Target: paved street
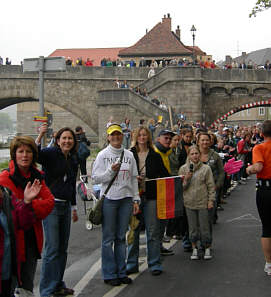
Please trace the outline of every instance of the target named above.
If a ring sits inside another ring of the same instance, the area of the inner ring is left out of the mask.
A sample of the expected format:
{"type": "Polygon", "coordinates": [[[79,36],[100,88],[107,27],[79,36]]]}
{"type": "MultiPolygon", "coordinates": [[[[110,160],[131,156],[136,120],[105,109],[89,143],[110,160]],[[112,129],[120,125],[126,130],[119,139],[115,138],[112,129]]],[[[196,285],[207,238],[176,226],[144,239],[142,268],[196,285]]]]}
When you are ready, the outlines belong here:
{"type": "MultiPolygon", "coordinates": [[[[164,272],[161,276],[153,277],[147,270],[146,261],[141,258],[141,272],[137,275],[133,275],[135,279],[133,285],[113,288],[104,284],[101,278],[100,265],[100,244],[101,236],[99,227],[91,231],[86,230],[83,206],[79,201],[80,213],[80,222],[73,224],[70,242],[68,265],[65,276],[68,286],[75,287],[77,297],[92,296],[98,297],[103,296],[110,297],[115,296],[122,297],[126,296],[133,297],[154,295],[158,297],[170,296],[197,297],[242,297],[270,296],[270,278],[263,272],[264,262],[260,246],[260,225],[255,204],[255,180],[249,180],[247,185],[238,186],[229,197],[224,211],[219,212],[219,221],[214,227],[214,258],[209,261],[200,260],[196,261],[190,261],[190,254],[183,252],[180,241],[171,241],[176,255],[164,258],[164,272]]],[[[143,257],[146,246],[142,237],[141,253],[143,257]]],[[[40,277],[37,272],[37,282],[40,277]]]]}

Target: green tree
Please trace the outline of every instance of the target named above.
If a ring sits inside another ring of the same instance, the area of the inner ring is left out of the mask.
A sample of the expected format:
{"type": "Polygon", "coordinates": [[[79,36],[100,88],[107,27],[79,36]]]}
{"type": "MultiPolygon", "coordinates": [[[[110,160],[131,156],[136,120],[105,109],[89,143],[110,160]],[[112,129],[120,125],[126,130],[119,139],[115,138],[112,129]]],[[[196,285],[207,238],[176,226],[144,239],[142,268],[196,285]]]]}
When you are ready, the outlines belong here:
{"type": "Polygon", "coordinates": [[[249,17],[253,17],[252,16],[256,17],[257,13],[261,12],[270,8],[271,6],[271,0],[258,0],[255,5],[255,6],[252,10],[252,11],[249,15],[249,17]]]}
{"type": "Polygon", "coordinates": [[[13,131],[13,124],[11,119],[9,115],[10,114],[4,113],[0,113],[0,129],[1,131],[5,130],[11,132],[13,131]]]}

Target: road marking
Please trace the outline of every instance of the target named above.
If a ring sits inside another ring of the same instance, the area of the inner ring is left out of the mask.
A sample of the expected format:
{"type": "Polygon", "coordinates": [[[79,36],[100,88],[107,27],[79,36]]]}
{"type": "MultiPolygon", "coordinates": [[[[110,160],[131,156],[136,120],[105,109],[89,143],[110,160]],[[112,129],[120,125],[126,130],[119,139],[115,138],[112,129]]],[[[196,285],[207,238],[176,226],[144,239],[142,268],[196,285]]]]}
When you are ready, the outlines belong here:
{"type": "Polygon", "coordinates": [[[256,218],[256,217],[249,213],[247,214],[245,214],[241,216],[225,221],[228,223],[236,221],[247,220],[255,220],[259,222],[260,222],[260,219],[256,218]]]}
{"type": "MultiPolygon", "coordinates": [[[[145,257],[140,257],[140,259],[139,264],[144,258],[144,263],[139,266],[139,272],[130,276],[129,277],[133,280],[134,280],[141,274],[146,270],[148,269],[147,259],[146,255],[145,257]]],[[[129,285],[120,285],[122,286],[115,287],[113,288],[102,297],[113,297],[117,296],[120,292],[128,286],[129,285]]],[[[162,245],[166,247],[166,248],[170,248],[176,244],[177,240],[173,239],[172,239],[170,243],[166,243],[162,245]]]]}
{"type": "MultiPolygon", "coordinates": [[[[88,284],[94,277],[97,272],[101,269],[101,257],[99,260],[95,262],[79,282],[73,288],[75,292],[73,296],[76,297],[81,293],[88,284]]],[[[147,259],[146,255],[145,257],[140,257],[139,260],[139,265],[140,263],[139,269],[139,273],[138,273],[128,277],[130,277],[134,280],[135,279],[148,268],[147,259]]],[[[121,286],[112,288],[109,292],[104,295],[103,297],[113,297],[118,295],[127,285],[123,285],[121,286]]],[[[163,244],[166,248],[170,248],[176,244],[177,240],[172,239],[170,243],[163,244]]],[[[140,248],[145,247],[145,245],[140,245],[140,248]]]]}
{"type": "Polygon", "coordinates": [[[75,286],[74,288],[73,288],[75,292],[73,296],[76,297],[79,295],[88,284],[90,280],[94,277],[96,273],[100,270],[101,266],[101,257],[90,269],[84,276],[75,286]]]}

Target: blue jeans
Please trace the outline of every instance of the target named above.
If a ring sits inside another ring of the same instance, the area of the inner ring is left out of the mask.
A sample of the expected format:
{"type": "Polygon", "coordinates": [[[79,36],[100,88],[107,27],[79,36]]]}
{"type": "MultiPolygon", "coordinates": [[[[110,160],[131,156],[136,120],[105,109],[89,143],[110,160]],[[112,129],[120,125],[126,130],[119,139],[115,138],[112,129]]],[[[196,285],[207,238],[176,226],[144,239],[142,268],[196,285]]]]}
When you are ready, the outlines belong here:
{"type": "Polygon", "coordinates": [[[156,200],[146,200],[141,204],[142,216],[141,221],[138,227],[134,232],[134,243],[128,246],[127,270],[139,269],[138,268],[139,248],[139,244],[140,230],[144,220],[145,223],[146,234],[147,242],[147,257],[148,265],[151,271],[156,270],[162,270],[160,255],[160,221],[157,217],[156,200]]]}
{"type": "Polygon", "coordinates": [[[41,273],[40,288],[40,296],[43,297],[52,295],[54,291],[59,289],[65,287],[65,283],[63,282],[63,278],[66,265],[68,244],[70,234],[71,220],[71,207],[69,202],[57,202],[56,200],[54,208],[47,218],[43,220],[43,224],[45,236],[45,246],[43,256],[42,269],[41,273]]]}
{"type": "Polygon", "coordinates": [[[102,236],[102,271],[104,280],[109,279],[122,278],[126,276],[126,233],[128,229],[129,221],[130,217],[132,213],[133,203],[131,197],[127,197],[122,199],[116,200],[104,199],[103,208],[102,236]]]}

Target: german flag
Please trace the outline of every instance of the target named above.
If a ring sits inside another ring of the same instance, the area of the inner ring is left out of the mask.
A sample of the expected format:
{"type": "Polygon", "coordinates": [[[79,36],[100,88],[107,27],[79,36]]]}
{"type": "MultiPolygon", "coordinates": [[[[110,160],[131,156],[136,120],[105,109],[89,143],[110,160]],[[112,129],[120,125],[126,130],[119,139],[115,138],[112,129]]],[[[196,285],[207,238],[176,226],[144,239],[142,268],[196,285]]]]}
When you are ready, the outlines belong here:
{"type": "Polygon", "coordinates": [[[178,176],[163,178],[156,179],[157,201],[157,217],[160,219],[169,219],[181,216],[183,213],[183,196],[182,181],[182,177],[178,176]]]}

